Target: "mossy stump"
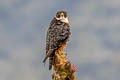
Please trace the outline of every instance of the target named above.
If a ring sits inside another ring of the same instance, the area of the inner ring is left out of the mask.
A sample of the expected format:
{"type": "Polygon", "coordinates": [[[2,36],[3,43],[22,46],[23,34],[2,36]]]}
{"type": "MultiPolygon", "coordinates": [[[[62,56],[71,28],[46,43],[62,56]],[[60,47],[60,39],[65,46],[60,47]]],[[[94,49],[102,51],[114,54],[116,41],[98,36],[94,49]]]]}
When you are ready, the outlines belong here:
{"type": "Polygon", "coordinates": [[[52,80],[75,80],[75,68],[73,65],[72,67],[70,61],[67,61],[66,58],[66,53],[58,51],[57,50],[55,54],[53,68],[54,72],[52,76],[52,80]]]}

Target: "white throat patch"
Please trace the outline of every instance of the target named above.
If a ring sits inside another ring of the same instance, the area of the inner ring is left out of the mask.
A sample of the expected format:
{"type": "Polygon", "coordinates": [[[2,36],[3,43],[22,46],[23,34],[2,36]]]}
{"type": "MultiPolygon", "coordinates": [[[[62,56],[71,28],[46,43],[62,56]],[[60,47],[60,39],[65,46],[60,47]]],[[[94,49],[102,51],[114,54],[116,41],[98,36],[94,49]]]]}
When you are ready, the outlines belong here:
{"type": "Polygon", "coordinates": [[[65,19],[64,17],[60,18],[55,17],[56,19],[68,24],[69,24],[69,21],[67,17],[65,19]]]}

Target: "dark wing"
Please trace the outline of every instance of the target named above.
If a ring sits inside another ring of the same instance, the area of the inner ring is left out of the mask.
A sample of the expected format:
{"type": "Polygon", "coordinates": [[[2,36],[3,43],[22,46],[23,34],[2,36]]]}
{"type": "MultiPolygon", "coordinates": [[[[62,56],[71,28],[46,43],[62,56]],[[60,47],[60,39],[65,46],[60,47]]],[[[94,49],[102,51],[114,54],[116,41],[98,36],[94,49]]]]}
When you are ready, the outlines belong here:
{"type": "MultiPolygon", "coordinates": [[[[62,45],[69,39],[70,33],[70,29],[69,24],[66,24],[56,20],[50,27],[48,31],[49,31],[48,34],[48,38],[49,38],[47,43],[49,44],[49,49],[46,47],[48,50],[55,49],[57,49],[62,45]]],[[[46,43],[46,45],[47,45],[47,44],[46,43]]]]}
{"type": "Polygon", "coordinates": [[[50,26],[48,29],[46,37],[46,55],[43,61],[43,63],[45,63],[47,59],[51,54],[51,52],[52,54],[55,49],[50,48],[51,44],[51,39],[52,39],[54,35],[53,36],[54,32],[54,25],[56,20],[55,19],[55,18],[51,21],[50,26]]]}
{"type": "Polygon", "coordinates": [[[59,31],[57,37],[56,35],[58,44],[60,46],[66,43],[66,41],[68,41],[71,33],[70,32],[69,24],[67,24],[63,23],[60,27],[61,28],[57,31],[59,31]]]}
{"type": "Polygon", "coordinates": [[[58,21],[54,18],[52,21],[47,33],[46,42],[46,56],[44,60],[43,59],[44,64],[46,60],[49,56],[50,58],[48,59],[53,59],[54,53],[56,49],[57,51],[57,49],[68,41],[70,35],[70,31],[69,24],[61,23],[63,22],[58,21]]]}

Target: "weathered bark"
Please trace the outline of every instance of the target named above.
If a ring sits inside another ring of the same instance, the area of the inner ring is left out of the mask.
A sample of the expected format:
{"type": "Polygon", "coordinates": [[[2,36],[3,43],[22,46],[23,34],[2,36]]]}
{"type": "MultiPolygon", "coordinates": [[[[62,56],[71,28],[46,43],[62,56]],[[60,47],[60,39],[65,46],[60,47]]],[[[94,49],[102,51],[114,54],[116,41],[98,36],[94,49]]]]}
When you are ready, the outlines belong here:
{"type": "Polygon", "coordinates": [[[54,72],[52,76],[52,80],[75,80],[75,68],[76,70],[75,66],[72,66],[69,60],[68,62],[66,59],[66,53],[60,52],[61,51],[56,51],[55,55],[54,60],[53,68],[54,72]]]}

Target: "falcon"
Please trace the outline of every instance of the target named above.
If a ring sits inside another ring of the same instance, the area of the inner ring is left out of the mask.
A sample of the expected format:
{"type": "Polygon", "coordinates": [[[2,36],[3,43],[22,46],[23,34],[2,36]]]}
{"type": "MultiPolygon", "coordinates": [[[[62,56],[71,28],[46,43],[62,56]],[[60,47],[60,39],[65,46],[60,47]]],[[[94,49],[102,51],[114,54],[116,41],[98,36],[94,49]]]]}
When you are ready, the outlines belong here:
{"type": "Polygon", "coordinates": [[[56,14],[56,15],[52,20],[48,29],[46,37],[46,52],[45,57],[43,61],[43,63],[45,63],[48,57],[49,59],[49,70],[53,69],[52,68],[53,63],[54,65],[54,58],[56,50],[61,51],[65,48],[68,41],[69,41],[70,33],[71,35],[70,31],[69,20],[68,22],[67,12],[65,11],[58,11],[56,14]]]}

